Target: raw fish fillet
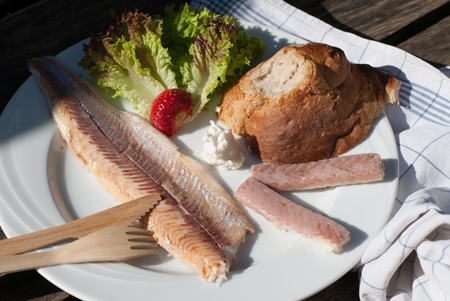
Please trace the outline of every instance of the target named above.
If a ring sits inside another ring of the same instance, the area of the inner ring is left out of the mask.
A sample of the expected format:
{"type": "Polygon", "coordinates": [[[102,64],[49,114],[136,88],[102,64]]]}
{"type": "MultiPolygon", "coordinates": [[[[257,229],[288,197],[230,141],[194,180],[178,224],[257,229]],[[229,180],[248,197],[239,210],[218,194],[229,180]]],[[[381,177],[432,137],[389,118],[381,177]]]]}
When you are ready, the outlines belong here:
{"type": "Polygon", "coordinates": [[[262,216],[269,221],[274,223],[281,228],[297,232],[308,238],[318,241],[327,251],[337,252],[341,252],[344,246],[350,239],[350,233],[347,229],[335,222],[320,214],[316,213],[293,202],[285,198],[265,185],[250,177],[238,188],[234,195],[236,199],[262,216]]]}
{"type": "Polygon", "coordinates": [[[370,154],[363,154],[351,155],[313,162],[294,164],[258,164],[251,167],[252,177],[272,188],[279,191],[303,190],[330,187],[345,185],[365,183],[380,181],[384,179],[384,166],[378,154],[368,153],[370,154]]]}
{"type": "Polygon", "coordinates": [[[177,147],[172,141],[155,129],[146,121],[134,114],[120,111],[102,99],[91,84],[73,73],[52,57],[30,59],[29,66],[47,100],[52,112],[53,117],[69,147],[82,165],[93,173],[99,184],[122,203],[150,193],[159,193],[163,199],[154,209],[147,218],[147,224],[160,245],[192,267],[208,281],[219,282],[224,280],[239,245],[245,238],[247,231],[254,232],[253,227],[221,185],[205,170],[201,164],[177,151],[177,147]],[[181,233],[192,233],[186,237],[180,238],[181,233]]]}

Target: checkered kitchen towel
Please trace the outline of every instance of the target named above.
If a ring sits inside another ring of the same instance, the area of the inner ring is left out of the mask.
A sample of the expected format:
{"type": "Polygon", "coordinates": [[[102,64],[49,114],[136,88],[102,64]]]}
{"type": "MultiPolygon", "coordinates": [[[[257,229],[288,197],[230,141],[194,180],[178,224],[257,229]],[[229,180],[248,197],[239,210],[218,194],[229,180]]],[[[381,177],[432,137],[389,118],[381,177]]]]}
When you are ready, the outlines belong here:
{"type": "Polygon", "coordinates": [[[367,40],[334,28],[280,0],[203,0],[192,0],[190,5],[195,8],[206,7],[216,13],[233,16],[238,19],[264,25],[285,31],[313,42],[323,42],[343,49],[350,61],[381,67],[392,72],[403,82],[400,93],[400,106],[388,106],[386,112],[394,131],[400,156],[399,189],[393,214],[396,214],[369,246],[362,259],[360,294],[361,300],[450,300],[450,111],[450,80],[444,73],[450,74],[450,68],[439,70],[399,49],[376,42],[367,40]]]}

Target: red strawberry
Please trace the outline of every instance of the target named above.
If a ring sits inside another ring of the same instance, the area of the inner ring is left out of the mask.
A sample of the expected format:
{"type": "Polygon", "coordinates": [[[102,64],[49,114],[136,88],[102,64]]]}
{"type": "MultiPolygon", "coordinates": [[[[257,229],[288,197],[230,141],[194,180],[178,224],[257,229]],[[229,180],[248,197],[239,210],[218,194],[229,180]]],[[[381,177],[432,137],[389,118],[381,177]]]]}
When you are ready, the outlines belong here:
{"type": "Polygon", "coordinates": [[[179,128],[183,125],[188,116],[192,116],[193,101],[191,93],[188,92],[181,89],[168,89],[159,94],[152,103],[150,114],[150,119],[154,127],[168,136],[171,136],[177,132],[179,128]]]}

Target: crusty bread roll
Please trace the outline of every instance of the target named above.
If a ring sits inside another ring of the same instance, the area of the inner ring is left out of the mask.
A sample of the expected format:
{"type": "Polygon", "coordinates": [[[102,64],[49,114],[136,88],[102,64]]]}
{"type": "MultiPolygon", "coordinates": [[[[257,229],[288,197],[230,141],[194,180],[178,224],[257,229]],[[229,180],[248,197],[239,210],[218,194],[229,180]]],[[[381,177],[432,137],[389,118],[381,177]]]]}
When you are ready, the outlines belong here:
{"type": "Polygon", "coordinates": [[[350,64],[342,50],[324,44],[310,43],[303,45],[292,45],[284,47],[269,59],[248,72],[224,93],[220,103],[219,118],[236,134],[244,137],[248,146],[253,153],[261,158],[263,162],[283,164],[308,162],[331,158],[345,153],[363,140],[366,136],[374,119],[384,111],[385,103],[397,103],[400,83],[391,73],[366,65],[350,64]]]}

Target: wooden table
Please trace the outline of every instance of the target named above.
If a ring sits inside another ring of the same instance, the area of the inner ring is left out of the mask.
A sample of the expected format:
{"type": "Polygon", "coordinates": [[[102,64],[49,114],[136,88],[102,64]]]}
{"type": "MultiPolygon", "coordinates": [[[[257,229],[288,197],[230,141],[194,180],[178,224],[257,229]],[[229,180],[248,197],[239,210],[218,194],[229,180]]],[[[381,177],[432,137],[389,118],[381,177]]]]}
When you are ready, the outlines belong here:
{"type": "MultiPolygon", "coordinates": [[[[120,1],[100,0],[81,0],[70,2],[54,0],[26,0],[22,1],[12,0],[0,0],[0,56],[1,60],[0,79],[0,110],[2,111],[14,93],[30,75],[25,64],[28,58],[46,55],[54,55],[86,38],[110,17],[112,12],[119,13],[127,9],[137,9],[153,14],[163,14],[164,7],[169,4],[180,5],[186,1],[180,0],[153,1],[134,0],[120,1]]],[[[427,61],[437,67],[450,65],[450,0],[379,0],[375,1],[365,0],[327,0],[323,1],[303,0],[287,0],[290,4],[322,20],[339,29],[351,32],[362,37],[386,43],[400,48],[427,61]]],[[[53,285],[35,271],[30,271],[0,276],[0,300],[45,300],[49,301],[64,300],[78,300],[53,285]]],[[[349,272],[336,282],[307,300],[358,300],[358,273],[349,272]]],[[[0,230],[0,239],[5,239],[4,234],[0,230]]]]}

